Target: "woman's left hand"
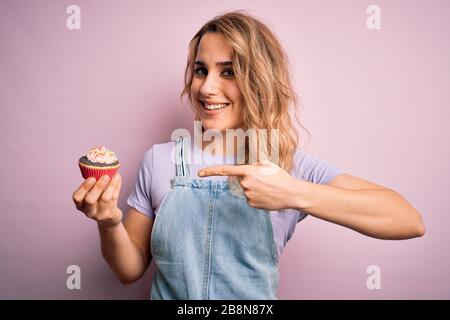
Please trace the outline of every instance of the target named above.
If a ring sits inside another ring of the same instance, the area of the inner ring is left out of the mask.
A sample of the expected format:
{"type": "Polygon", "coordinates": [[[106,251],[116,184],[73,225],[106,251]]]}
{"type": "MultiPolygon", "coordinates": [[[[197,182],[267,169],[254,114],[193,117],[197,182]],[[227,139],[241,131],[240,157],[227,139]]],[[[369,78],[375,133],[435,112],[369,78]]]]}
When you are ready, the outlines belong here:
{"type": "Polygon", "coordinates": [[[295,208],[299,201],[299,188],[301,185],[301,180],[298,180],[291,176],[284,170],[275,164],[266,159],[255,165],[222,165],[205,168],[199,171],[198,174],[201,177],[214,176],[237,176],[243,189],[249,205],[256,208],[275,211],[288,208],[295,208]]]}

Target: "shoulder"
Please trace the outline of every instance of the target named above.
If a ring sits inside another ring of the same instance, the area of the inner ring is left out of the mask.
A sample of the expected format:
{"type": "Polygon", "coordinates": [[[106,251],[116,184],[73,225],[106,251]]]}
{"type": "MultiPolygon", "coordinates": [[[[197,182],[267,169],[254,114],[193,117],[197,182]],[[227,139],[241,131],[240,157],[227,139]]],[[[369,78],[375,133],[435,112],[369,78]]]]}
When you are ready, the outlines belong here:
{"type": "Polygon", "coordinates": [[[154,162],[157,162],[168,156],[170,157],[171,153],[172,150],[175,145],[175,142],[170,141],[170,142],[161,143],[157,144],[153,144],[150,148],[146,150],[143,157],[143,161],[147,164],[150,164],[154,162]]]}
{"type": "Polygon", "coordinates": [[[149,149],[145,152],[144,160],[147,161],[148,165],[151,169],[154,181],[159,182],[159,181],[168,179],[172,176],[175,167],[174,162],[172,159],[172,151],[175,146],[175,142],[171,141],[167,142],[155,144],[149,149]]]}
{"type": "Polygon", "coordinates": [[[170,152],[175,145],[175,142],[173,141],[168,141],[170,142],[165,142],[157,144],[154,144],[151,149],[156,150],[159,152],[165,152],[163,151],[170,152]]]}
{"type": "Polygon", "coordinates": [[[314,183],[326,184],[331,180],[338,175],[342,173],[342,170],[335,165],[328,161],[308,152],[302,148],[298,148],[295,153],[294,158],[293,169],[292,175],[299,179],[314,183]]]}

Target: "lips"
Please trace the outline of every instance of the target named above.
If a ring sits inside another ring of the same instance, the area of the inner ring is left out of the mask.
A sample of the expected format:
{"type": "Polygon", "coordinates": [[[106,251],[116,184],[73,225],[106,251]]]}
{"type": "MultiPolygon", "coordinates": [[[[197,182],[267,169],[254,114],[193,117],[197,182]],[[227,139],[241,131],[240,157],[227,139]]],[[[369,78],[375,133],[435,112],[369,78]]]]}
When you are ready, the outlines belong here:
{"type": "Polygon", "coordinates": [[[199,101],[203,110],[208,114],[215,114],[219,113],[230,105],[230,103],[212,102],[207,102],[200,100],[199,101]]]}

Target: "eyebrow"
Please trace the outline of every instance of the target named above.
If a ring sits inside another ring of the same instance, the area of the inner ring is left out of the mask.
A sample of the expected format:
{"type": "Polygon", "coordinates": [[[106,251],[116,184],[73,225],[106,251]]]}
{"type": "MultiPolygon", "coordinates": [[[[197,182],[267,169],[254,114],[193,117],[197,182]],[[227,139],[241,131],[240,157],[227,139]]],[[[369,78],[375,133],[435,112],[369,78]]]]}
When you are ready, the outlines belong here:
{"type": "MultiPolygon", "coordinates": [[[[228,66],[232,65],[232,62],[230,61],[223,61],[219,62],[216,62],[215,65],[220,66],[228,66]]],[[[199,60],[195,61],[194,65],[197,65],[206,66],[206,65],[203,61],[199,60]]]]}

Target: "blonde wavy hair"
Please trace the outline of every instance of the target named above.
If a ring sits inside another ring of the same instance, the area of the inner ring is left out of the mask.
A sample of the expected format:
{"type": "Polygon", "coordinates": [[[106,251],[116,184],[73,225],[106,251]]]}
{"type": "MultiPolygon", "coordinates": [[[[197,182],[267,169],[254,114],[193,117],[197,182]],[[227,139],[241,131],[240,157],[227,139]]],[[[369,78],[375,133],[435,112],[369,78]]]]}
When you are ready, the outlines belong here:
{"type": "MultiPolygon", "coordinates": [[[[264,155],[260,156],[266,158],[268,150],[278,150],[278,165],[288,172],[292,169],[294,154],[299,144],[299,134],[294,126],[290,114],[291,110],[300,127],[305,129],[299,121],[298,109],[298,98],[292,86],[288,69],[288,59],[279,41],[266,25],[242,10],[238,10],[219,15],[204,24],[192,39],[189,44],[187,64],[184,77],[184,86],[180,98],[183,103],[183,97],[187,95],[191,107],[196,113],[191,96],[191,86],[194,74],[194,61],[197,55],[198,46],[203,35],[208,32],[221,33],[231,46],[233,50],[232,59],[234,74],[243,99],[242,124],[245,130],[252,128],[256,130],[263,129],[267,130],[266,138],[259,142],[259,146],[263,151],[264,155]],[[278,129],[278,148],[271,145],[272,129],[278,129]]],[[[252,147],[246,141],[246,156],[252,147]]]]}

